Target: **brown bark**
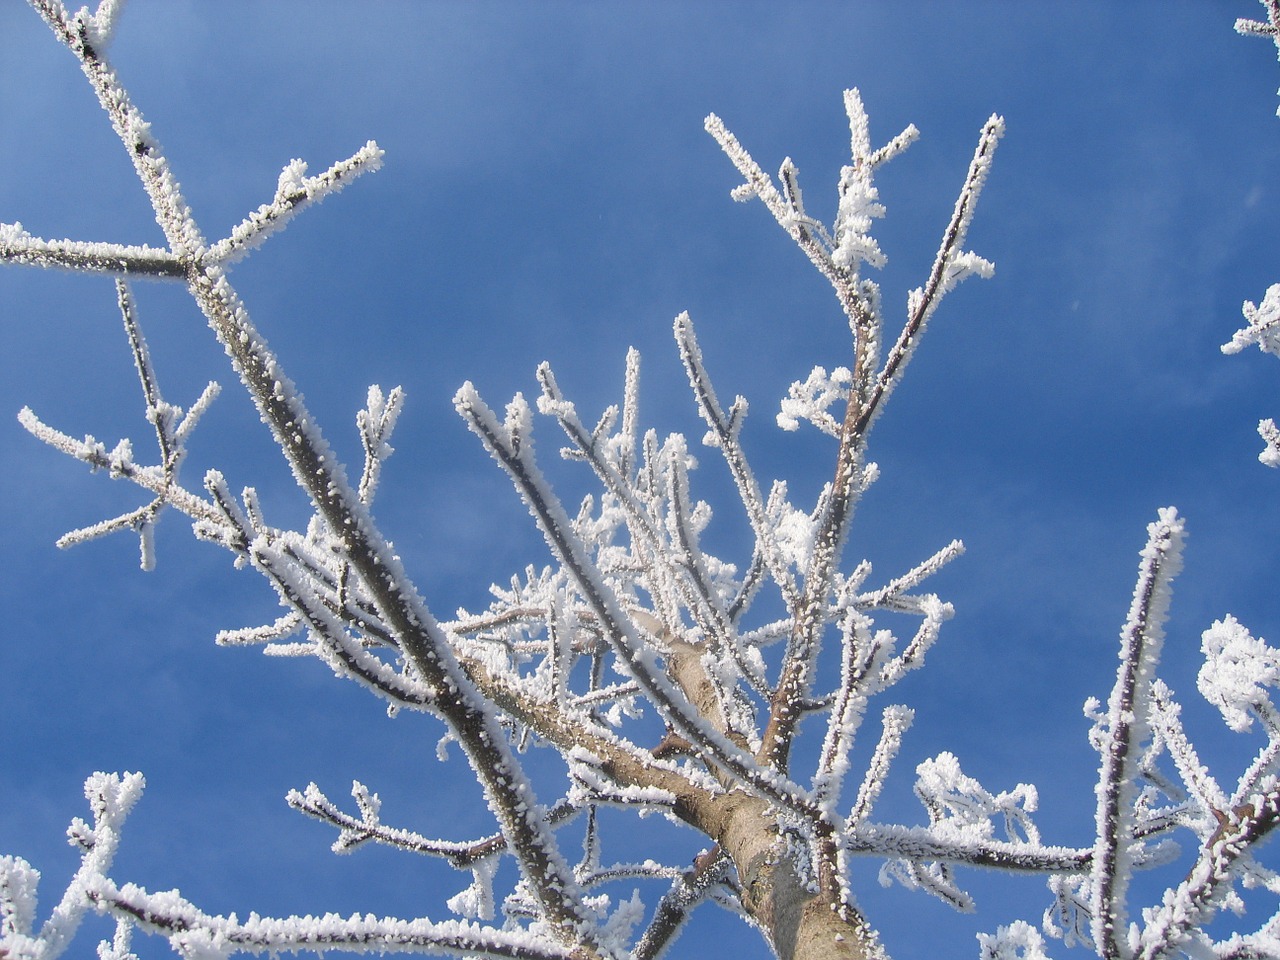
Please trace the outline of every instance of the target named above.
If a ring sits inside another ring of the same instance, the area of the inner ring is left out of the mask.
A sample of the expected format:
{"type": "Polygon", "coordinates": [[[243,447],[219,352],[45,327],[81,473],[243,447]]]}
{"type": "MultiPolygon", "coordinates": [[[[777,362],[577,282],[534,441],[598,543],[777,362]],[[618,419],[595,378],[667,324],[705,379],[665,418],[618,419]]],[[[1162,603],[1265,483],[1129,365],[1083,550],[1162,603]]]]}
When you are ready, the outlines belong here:
{"type": "Polygon", "coordinates": [[[707,810],[698,810],[697,825],[712,835],[732,860],[738,872],[743,908],[760,926],[781,960],[872,960],[885,956],[873,929],[854,907],[843,905],[800,875],[766,801],[737,792],[715,798],[707,810]]]}

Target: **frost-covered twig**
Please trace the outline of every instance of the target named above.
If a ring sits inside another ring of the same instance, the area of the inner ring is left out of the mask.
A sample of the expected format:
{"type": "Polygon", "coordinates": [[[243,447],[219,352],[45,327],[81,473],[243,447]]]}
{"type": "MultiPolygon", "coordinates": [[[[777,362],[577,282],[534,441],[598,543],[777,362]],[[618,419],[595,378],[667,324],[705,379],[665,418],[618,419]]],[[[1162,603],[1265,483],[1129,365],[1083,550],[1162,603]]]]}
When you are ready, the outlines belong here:
{"type": "Polygon", "coordinates": [[[851,830],[844,840],[844,848],[852,855],[892,858],[924,863],[932,862],[994,868],[1011,872],[1042,874],[1060,873],[1077,874],[1088,871],[1092,858],[1091,849],[1044,845],[1038,842],[1006,841],[982,837],[946,837],[927,827],[909,827],[867,822],[851,830]]]}
{"type": "Polygon", "coordinates": [[[502,930],[466,921],[408,920],[355,915],[346,918],[335,914],[275,918],[252,915],[246,920],[207,914],[174,892],[153,894],[131,884],[119,887],[104,879],[86,889],[86,896],[99,911],[130,919],[142,930],[165,937],[180,955],[217,958],[240,954],[275,956],[285,953],[344,951],[363,953],[439,955],[500,960],[580,960],[582,952],[524,930],[502,930]]]}
{"type": "Polygon", "coordinates": [[[1136,792],[1138,745],[1149,735],[1151,686],[1160,655],[1172,581],[1180,570],[1184,524],[1171,507],[1161,511],[1159,520],[1150,525],[1129,616],[1121,634],[1120,670],[1108,704],[1104,729],[1099,733],[1102,763],[1097,791],[1097,838],[1092,866],[1092,936],[1101,956],[1113,960],[1127,956],[1125,897],[1132,863],[1128,847],[1134,842],[1133,804],[1136,792]]]}
{"type": "MultiPolygon", "coordinates": [[[[323,793],[315,783],[308,784],[304,791],[291,790],[285,799],[296,810],[339,829],[339,836],[332,846],[335,853],[347,853],[366,842],[373,841],[408,852],[447,859],[455,867],[468,868],[477,862],[504,852],[508,845],[501,834],[466,842],[434,840],[414,831],[388,826],[380,821],[380,799],[359,782],[353,782],[351,793],[361,814],[358,818],[344,812],[323,793]]],[[[549,825],[556,826],[566,822],[581,812],[581,807],[562,801],[548,810],[546,816],[549,825]]]]}
{"type": "MultiPolygon", "coordinates": [[[[646,455],[647,474],[665,475],[665,482],[640,486],[622,472],[627,460],[619,460],[617,452],[628,448],[626,437],[610,438],[605,435],[615,419],[614,411],[608,412],[597,429],[589,432],[580,420],[573,404],[564,398],[548,363],[537,368],[543,392],[538,409],[555,417],[573,444],[572,452],[590,465],[607,492],[617,501],[625,516],[633,548],[645,568],[647,582],[657,608],[665,614],[664,628],[673,632],[683,625],[674,620],[674,611],[681,607],[689,611],[700,630],[709,653],[715,657],[722,651],[739,654],[735,631],[697,543],[698,508],[689,504],[686,468],[687,454],[681,436],[671,436],[654,457],[646,455]]],[[[628,356],[628,396],[634,405],[636,354],[628,356]]],[[[729,691],[718,690],[721,711],[728,709],[729,691]]]]}
{"type": "Polygon", "coordinates": [[[208,258],[225,265],[238,261],[273,234],[284,228],[294,216],[306,208],[343,189],[350,181],[363,174],[380,169],[383,152],[374,141],[370,141],[351,157],[335,164],[322,174],[312,177],[305,176],[308,165],[300,159],[293,160],[281,171],[272,203],[262,205],[232,230],[231,234],[208,250],[208,258]]]}
{"type": "Polygon", "coordinates": [[[914,710],[900,705],[892,705],[884,708],[882,722],[882,734],[866,770],[857,798],[847,819],[850,828],[856,830],[859,825],[869,817],[874,804],[887,780],[889,767],[900,749],[902,738],[914,719],[914,710]]]}
{"type": "Polygon", "coordinates": [[[960,541],[954,540],[931,557],[901,576],[894,579],[883,587],[871,592],[859,594],[854,601],[855,608],[864,611],[884,609],[916,613],[921,612],[921,605],[926,599],[909,597],[907,593],[938,572],[944,566],[964,553],[964,544],[960,541]]]}
{"type": "Polygon", "coordinates": [[[992,115],[983,127],[976,150],[926,283],[908,295],[907,321],[886,358],[863,412],[865,422],[859,425],[859,434],[864,434],[883,408],[884,402],[899,380],[920,340],[928,321],[944,296],[960,282],[970,276],[989,278],[995,270],[992,263],[963,248],[978,199],[991,168],[996,147],[1005,130],[1003,117],[992,115]]]}
{"type": "MultiPolygon", "coordinates": [[[[1233,335],[1232,340],[1221,347],[1225,354],[1239,353],[1251,344],[1256,344],[1264,352],[1280,356],[1280,284],[1273,284],[1267,290],[1261,304],[1245,300],[1242,309],[1247,325],[1233,335]]],[[[1270,37],[1275,44],[1280,57],[1280,0],[1260,0],[1267,13],[1267,22],[1239,18],[1235,23],[1236,32],[1246,36],[1270,37]]],[[[1280,467],[1280,430],[1272,417],[1259,421],[1258,431],[1264,442],[1264,448],[1257,459],[1267,466],[1280,467]]]]}
{"type": "Polygon", "coordinates": [[[632,951],[630,960],[659,960],[687,922],[693,910],[712,895],[714,890],[730,881],[732,865],[719,846],[698,855],[690,870],[680,875],[660,901],[648,926],[632,951]]]}
{"type": "MultiPolygon", "coordinates": [[[[818,244],[795,227],[790,231],[834,287],[854,331],[854,360],[844,416],[840,427],[835,476],[813,534],[813,548],[804,571],[804,590],[798,606],[765,736],[764,750],[769,762],[784,769],[800,713],[795,705],[808,699],[824,620],[823,614],[857,501],[871,477],[864,472],[867,435],[920,339],[925,325],[943,296],[969,274],[990,276],[991,264],[961,249],[1004,122],[994,115],[985,126],[926,285],[908,296],[908,320],[881,368],[878,364],[882,323],[878,288],[872,282],[858,280],[857,261],[880,262],[879,250],[869,236],[870,217],[881,213],[870,177],[875,167],[898,153],[911,139],[905,135],[876,153],[870,152],[865,113],[856,91],[848,91],[845,101],[853,135],[853,165],[842,172],[840,210],[833,235],[840,239],[840,249],[861,250],[841,257],[825,255],[818,244]]],[[[777,190],[717,118],[708,118],[708,127],[747,180],[748,193],[759,196],[785,227],[787,214],[777,190]]]]}
{"type": "Polygon", "coordinates": [[[505,423],[500,423],[469,382],[456,393],[455,406],[467,424],[512,479],[558,559],[571,574],[578,589],[593,608],[608,641],[632,677],[640,684],[665,720],[686,739],[705,748],[708,759],[732,773],[741,783],[781,806],[811,818],[816,813],[810,799],[798,787],[773,772],[761,768],[737,746],[705,722],[693,705],[656,667],[655,651],[646,645],[633,622],[588,556],[559,500],[544,479],[532,458],[531,413],[527,403],[518,394],[509,405],[505,423]]]}
{"type": "Polygon", "coordinates": [[[850,614],[843,630],[843,652],[840,684],[830,713],[827,732],[820,756],[813,791],[822,803],[833,804],[848,768],[848,757],[870,696],[877,691],[874,684],[884,659],[891,650],[892,639],[886,630],[872,634],[870,619],[855,612],[850,614]]]}
{"type": "Polygon", "coordinates": [[[739,435],[749,406],[743,396],[736,397],[727,415],[723,412],[705,367],[692,322],[687,313],[682,313],[675,320],[674,327],[676,340],[699,410],[709,429],[703,442],[720,449],[737,487],[739,498],[746,511],[757,545],[753,565],[757,562],[768,571],[782,592],[788,609],[794,613],[798,597],[795,579],[782,555],[767,516],[767,509],[757,481],[739,442],[739,435]]]}
{"type": "MultiPolygon", "coordinates": [[[[1221,347],[1223,354],[1236,354],[1255,343],[1261,351],[1280,356],[1280,284],[1274,284],[1268,288],[1261,304],[1247,301],[1243,304],[1242,311],[1247,324],[1233,335],[1232,340],[1221,347]]],[[[1259,460],[1266,465],[1274,467],[1280,466],[1280,431],[1273,420],[1269,418],[1260,421],[1258,430],[1265,443],[1264,451],[1259,455],[1259,460]]]]}
{"type": "MultiPolygon", "coordinates": [[[[174,257],[184,261],[188,288],[213,329],[323,523],[340,533],[345,557],[416,672],[429,689],[449,689],[454,695],[435,701],[436,708],[453,730],[486,792],[546,920],[564,941],[594,954],[601,953],[595,919],[582,902],[579,889],[542,820],[541,809],[492,712],[459,665],[447,640],[357,495],[282,366],[254,326],[218,262],[206,256],[207,247],[157,141],[114,72],[93,43],[94,35],[86,23],[69,15],[59,0],[32,0],[55,34],[75,55],[132,160],[174,257]]],[[[300,583],[293,596],[303,601],[309,592],[300,583]]],[[[304,614],[326,615],[318,606],[304,614]]]]}
{"type": "Polygon", "coordinates": [[[25,231],[20,222],[0,225],[0,262],[30,265],[145,279],[184,280],[188,267],[169,251],[150,247],[74,241],[69,240],[51,241],[34,237],[25,231]]]}
{"type": "MultiPolygon", "coordinates": [[[[464,917],[492,918],[501,903],[509,929],[375,918],[250,920],[209,916],[175,894],[154,894],[98,876],[82,893],[121,922],[104,955],[124,960],[133,928],[161,933],[186,953],[367,950],[599,960],[622,955],[643,909],[634,895],[608,914],[596,888],[621,881],[675,880],[632,952],[638,960],[661,954],[695,905],[709,899],[743,911],[782,956],[874,957],[881,948],[849,892],[850,863],[863,854],[885,858],[907,882],[967,905],[951,867],[969,865],[1078,877],[1088,873],[1095,852],[1042,845],[1029,818],[1036,796],[1028,786],[990,794],[945,755],[921,767],[919,793],[929,815],[928,828],[877,824],[869,818],[912,713],[890,706],[848,819],[838,810],[866,703],[920,664],[952,607],[918,586],[961,551],[954,543],[878,590],[864,590],[869,563],[841,572],[842,554],[857,500],[877,475],[866,459],[867,435],[939,299],[965,275],[989,273],[989,264],[964,250],[965,233],[1000,130],[997,117],[986,126],[929,278],[910,298],[904,330],[882,364],[883,315],[878,287],[860,273],[885,261],[870,226],[882,213],[873,173],[915,139],[914,127],[873,151],[860,95],[846,93],[852,162],[840,172],[836,219],[826,227],[806,208],[795,163],[783,161],[777,188],[713,116],[708,126],[758,196],[832,285],[854,335],[850,366],[816,370],[784,403],[785,418],[810,421],[837,439],[834,473],[810,505],[796,507],[782,481],[763,494],[742,442],[746,400],[720,407],[686,314],[676,319],[675,335],[710,445],[720,448],[746,513],[750,556],[739,566],[713,557],[705,547],[711,512],[690,487],[694,462],[684,438],[639,428],[639,354],[628,352],[622,401],[590,428],[543,365],[539,405],[569,436],[568,456],[589,465],[600,488],[571,515],[541,474],[534,454],[530,407],[518,396],[501,424],[468,383],[456,394],[456,407],[512,479],[546,537],[556,563],[494,587],[490,608],[442,622],[433,616],[370,512],[404,394],[372,387],[356,420],[365,463],[353,484],[229,283],[226,269],[301,210],[381,162],[376,144],[314,178],[299,160],[284,168],[274,197],[217,244],[204,241],[157,141],[103,57],[120,3],[72,14],[57,0],[32,0],[62,41],[75,53],[135,165],[168,243],[167,250],[44,243],[14,226],[0,229],[0,259],[181,278],[200,306],[314,509],[304,530],[273,527],[251,487],[237,497],[218,471],[208,473],[204,497],[181,489],[177,471],[201,400],[185,418],[161,397],[127,288],[120,286],[121,307],[160,454],[159,467],[138,467],[126,442],[109,451],[91,438],[77,442],[25,417],[41,439],[141,486],[194,519],[198,535],[230,550],[275,588],[285,612],[270,624],[222,633],[220,643],[263,643],[268,653],[315,655],[398,708],[434,712],[464,751],[498,821],[499,833],[461,844],[382,824],[376,795],[356,784],[354,814],[341,810],[313,785],[288,802],[337,830],[338,851],[373,842],[445,859],[472,874],[472,884],[447,903],[464,917]],[[651,861],[603,862],[596,807],[607,804],[641,815],[653,811],[701,831],[713,844],[689,872],[651,861]],[[516,754],[530,745],[551,745],[564,761],[563,801],[549,810],[539,804],[516,754]],[[801,717],[825,714],[827,734],[812,770],[792,773],[790,747],[801,717]],[[556,826],[586,809],[584,857],[572,868],[560,852],[556,826]],[[819,646],[842,627],[844,674],[836,684],[816,676],[819,646]],[[501,857],[511,855],[521,870],[514,890],[503,902],[492,889],[501,857]],[[920,618],[904,644],[872,619],[882,611],[920,618]],[[785,637],[785,651],[763,649],[785,637]]],[[[153,519],[145,507],[109,522],[100,532],[153,519]]]]}
{"type": "Polygon", "coordinates": [[[1216,914],[1239,871],[1239,860],[1250,857],[1250,849],[1264,840],[1280,821],[1280,790],[1273,787],[1270,791],[1254,797],[1252,802],[1221,813],[1219,826],[1206,844],[1184,882],[1168,893],[1162,906],[1146,914],[1140,950],[1136,955],[1141,960],[1160,960],[1188,947],[1191,941],[1204,939],[1200,929],[1216,914]]]}
{"type": "MultiPolygon", "coordinates": [[[[1242,18],[1237,19],[1235,23],[1235,30],[1242,35],[1248,36],[1269,37],[1276,45],[1280,57],[1280,0],[1260,0],[1267,13],[1268,20],[1264,22],[1242,18]]],[[[1280,108],[1276,112],[1280,116],[1280,108]]]]}
{"type": "Polygon", "coordinates": [[[117,885],[108,875],[119,845],[121,824],[141,795],[144,783],[141,774],[114,775],[98,773],[87,779],[84,790],[94,816],[92,826],[76,818],[68,832],[71,841],[82,849],[82,863],[58,905],[38,930],[35,925],[37,873],[19,858],[0,857],[0,955],[12,960],[55,960],[65,952],[86,912],[93,909],[117,918],[116,948],[127,943],[132,928],[166,937],[179,955],[212,958],[244,954],[267,955],[331,950],[543,960],[583,960],[583,952],[526,930],[501,930],[468,922],[415,920],[335,915],[275,918],[252,916],[246,921],[206,914],[176,892],[150,893],[133,884],[117,885]]]}
{"type": "Polygon", "coordinates": [[[146,782],[140,773],[120,775],[96,773],[86,780],[84,790],[93,815],[92,826],[77,817],[68,829],[68,841],[81,849],[81,864],[59,903],[39,929],[35,929],[37,872],[20,858],[0,857],[0,955],[16,960],[55,960],[64,953],[72,941],[86,912],[92,907],[90,892],[110,868],[119,848],[122,825],[141,795],[146,782]]]}
{"type": "Polygon", "coordinates": [[[179,470],[186,453],[186,442],[197,423],[219,392],[219,386],[211,381],[188,411],[166,402],[161,394],[144,337],[139,326],[131,292],[124,280],[116,280],[118,302],[144,398],[146,418],[153,426],[160,458],[160,464],[153,468],[138,468],[133,461],[132,445],[124,439],[110,452],[88,436],[82,444],[46,426],[25,408],[19,415],[20,423],[37,438],[98,468],[106,468],[112,477],[127,477],[156,494],[148,504],[113,518],[69,532],[59,539],[58,546],[69,547],[126,529],[137,531],[141,545],[141,565],[144,570],[154,569],[153,528],[163,507],[172,503],[190,516],[210,520],[208,506],[179,486],[179,470]]]}
{"type": "Polygon", "coordinates": [[[1182,519],[1169,507],[1149,526],[1130,612],[1124,628],[1116,682],[1105,712],[1092,699],[1085,709],[1095,720],[1090,739],[1102,757],[1097,788],[1097,838],[1085,864],[1050,878],[1056,902],[1045,917],[1045,931],[1070,945],[1083,943],[1108,960],[1154,960],[1173,956],[1216,957],[1274,956],[1280,944],[1270,920],[1254,934],[1234,934],[1220,940],[1209,924],[1224,907],[1241,914],[1246,906],[1237,888],[1261,887],[1280,893],[1273,873],[1255,860],[1255,850],[1280,821],[1280,787],[1276,778],[1280,754],[1280,726],[1268,690],[1280,684],[1280,654],[1229,617],[1215,624],[1202,636],[1206,661],[1199,678],[1200,689],[1233,729],[1242,731],[1258,718],[1268,739],[1229,796],[1204,765],[1184,729],[1172,690],[1156,677],[1172,580],[1180,568],[1184,529],[1182,519]],[[1135,871],[1162,867],[1173,861],[1179,850],[1169,838],[1177,829],[1191,832],[1199,849],[1183,880],[1168,885],[1159,904],[1135,914],[1130,905],[1130,881],[1135,871]],[[1180,784],[1158,766],[1167,754],[1180,784]]]}

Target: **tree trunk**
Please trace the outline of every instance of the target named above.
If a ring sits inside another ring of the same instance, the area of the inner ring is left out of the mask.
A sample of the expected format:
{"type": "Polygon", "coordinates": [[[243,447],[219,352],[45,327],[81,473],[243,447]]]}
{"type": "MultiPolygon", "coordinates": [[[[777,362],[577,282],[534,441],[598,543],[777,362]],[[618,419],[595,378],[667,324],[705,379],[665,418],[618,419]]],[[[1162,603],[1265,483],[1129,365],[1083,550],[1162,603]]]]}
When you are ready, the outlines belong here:
{"type": "Polygon", "coordinates": [[[760,926],[780,960],[882,960],[886,957],[875,932],[855,908],[823,893],[814,879],[802,877],[787,850],[787,839],[777,830],[776,815],[764,800],[738,794],[717,799],[715,814],[719,823],[707,825],[737,868],[744,911],[760,926]]]}

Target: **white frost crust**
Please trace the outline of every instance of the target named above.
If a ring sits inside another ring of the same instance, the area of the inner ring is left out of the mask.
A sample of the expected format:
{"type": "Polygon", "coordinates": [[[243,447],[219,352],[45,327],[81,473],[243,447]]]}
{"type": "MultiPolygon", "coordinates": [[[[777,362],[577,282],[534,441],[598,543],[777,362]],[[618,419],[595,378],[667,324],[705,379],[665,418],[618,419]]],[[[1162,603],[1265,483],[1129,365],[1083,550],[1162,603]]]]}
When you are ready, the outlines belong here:
{"type": "Polygon", "coordinates": [[[979,946],[979,955],[982,960],[1050,960],[1044,939],[1038,930],[1024,921],[1016,921],[1012,924],[1000,927],[994,935],[978,934],[979,946]]]}
{"type": "Polygon", "coordinates": [[[1260,305],[1246,300],[1241,309],[1247,325],[1235,333],[1230,341],[1221,347],[1222,352],[1229,355],[1239,353],[1254,343],[1264,352],[1280,356],[1280,284],[1273,284],[1268,288],[1260,305]]]}
{"type": "Polygon", "coordinates": [[[1276,715],[1268,690],[1280,684],[1280,653],[1261,638],[1256,638],[1232,616],[1214,623],[1202,636],[1202,648],[1206,658],[1198,676],[1198,687],[1206,699],[1220,710],[1228,726],[1234,731],[1243,732],[1250,728],[1255,717],[1262,715],[1273,725],[1276,715]]]}

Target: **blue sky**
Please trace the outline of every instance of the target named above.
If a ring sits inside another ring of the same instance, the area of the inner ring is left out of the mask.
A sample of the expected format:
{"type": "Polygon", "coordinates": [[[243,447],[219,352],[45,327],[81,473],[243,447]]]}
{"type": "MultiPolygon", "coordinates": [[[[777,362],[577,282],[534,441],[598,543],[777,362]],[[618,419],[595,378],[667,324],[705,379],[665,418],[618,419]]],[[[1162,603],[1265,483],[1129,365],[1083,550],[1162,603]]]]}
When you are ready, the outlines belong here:
{"type": "MultiPolygon", "coordinates": [[[[745,441],[762,477],[785,476],[803,503],[828,475],[826,438],[779,432],[771,420],[790,381],[847,360],[847,329],[825,285],[760,206],[730,202],[737,175],[701,126],[715,110],[768,171],[793,157],[811,209],[829,217],[849,141],[840,90],[860,87],[878,144],[915,122],[923,137],[879,179],[888,215],[875,232],[890,262],[879,278],[892,317],[927,271],[983,120],[999,111],[1008,124],[968,245],[997,264],[993,280],[968,282],[946,301],[871,443],[883,476],[863,502],[848,552],[889,578],[958,536],[969,549],[933,586],[958,608],[927,668],[898,689],[918,712],[880,815],[918,823],[910,770],[945,749],[992,790],[1037,783],[1045,839],[1088,844],[1093,802],[1083,699],[1107,694],[1145,525],[1168,503],[1188,517],[1189,550],[1175,596],[1164,672],[1221,778],[1230,781],[1255,744],[1231,737],[1194,691],[1201,629],[1229,611],[1265,637],[1280,635],[1278,475],[1257,464],[1256,420],[1280,413],[1274,359],[1218,353],[1239,323],[1239,305],[1279,279],[1275,47],[1233,34],[1234,18],[1261,14],[1255,2],[967,3],[752,4],[220,3],[132,0],[111,54],[171,160],[207,236],[218,237],[271,194],[281,165],[302,156],[317,172],[374,137],[387,152],[385,169],[307,214],[236,269],[232,279],[335,443],[355,462],[354,414],[370,381],[409,391],[377,513],[435,611],[483,607],[487,585],[547,556],[518,499],[450,409],[453,391],[469,378],[493,404],[535,389],[533,367],[545,358],[584,411],[617,401],[627,346],[643,352],[642,414],[650,426],[702,436],[669,333],[673,316],[690,311],[721,394],[743,393],[753,404],[745,441]]],[[[109,279],[0,269],[2,598],[9,628],[0,649],[0,849],[38,865],[46,910],[75,866],[62,835],[90,771],[143,769],[150,787],[131,821],[115,876],[157,889],[176,886],[209,911],[440,913],[464,878],[378,850],[334,858],[329,833],[286,809],[283,793],[314,779],[336,797],[357,777],[382,794],[387,819],[459,839],[488,830],[461,764],[435,764],[436,723],[416,717],[388,721],[377,704],[318,665],[214,647],[214,632],[275,617],[269,591],[170,516],[158,532],[159,570],[144,575],[127,537],[58,552],[57,536],[137,503],[135,494],[37,445],[11,416],[24,404],[69,434],[148,437],[109,279]]],[[[161,240],[129,164],[72,61],[31,10],[0,6],[0,219],[45,237],[155,244],[161,240]]],[[[135,289],[161,381],[173,402],[188,404],[210,378],[227,387],[195,441],[189,478],[216,464],[236,486],[255,484],[279,524],[302,522],[306,507],[183,290],[149,283],[135,289]]],[[[973,933],[1044,909],[1039,881],[975,878],[976,920],[903,890],[879,891],[869,862],[857,874],[861,899],[896,955],[975,956],[973,933]]],[[[706,910],[675,951],[766,952],[737,920],[706,910]]],[[[709,454],[694,482],[709,499],[726,484],[709,454]]],[[[697,853],[697,837],[663,837],[677,859],[697,853]]],[[[732,504],[720,500],[724,547],[736,545],[732,504]]]]}

